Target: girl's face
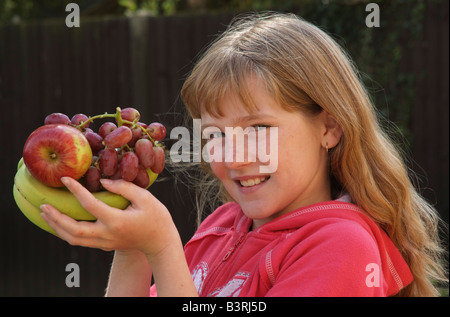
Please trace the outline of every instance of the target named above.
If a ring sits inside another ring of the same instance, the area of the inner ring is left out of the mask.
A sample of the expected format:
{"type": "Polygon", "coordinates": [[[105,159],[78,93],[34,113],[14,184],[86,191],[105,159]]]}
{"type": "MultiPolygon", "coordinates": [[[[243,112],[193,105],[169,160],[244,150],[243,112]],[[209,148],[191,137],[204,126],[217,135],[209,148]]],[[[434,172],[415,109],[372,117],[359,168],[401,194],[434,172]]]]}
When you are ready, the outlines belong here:
{"type": "Polygon", "coordinates": [[[219,103],[223,116],[217,117],[203,111],[201,117],[204,137],[210,137],[207,146],[209,153],[217,154],[220,147],[225,154],[225,143],[234,140],[233,144],[232,159],[226,159],[226,155],[216,156],[210,163],[211,169],[220,180],[229,194],[241,207],[244,213],[253,220],[253,229],[281,215],[304,206],[331,199],[329,179],[327,168],[327,153],[323,146],[327,131],[324,112],[312,117],[298,111],[292,112],[286,110],[273,99],[259,80],[254,79],[249,82],[253,99],[259,110],[249,112],[236,95],[228,95],[219,103]],[[243,145],[238,143],[238,138],[224,132],[237,131],[239,127],[247,131],[246,142],[250,139],[251,132],[257,135],[257,151],[251,150],[247,143],[243,145]],[[263,144],[271,162],[257,154],[263,144]],[[277,127],[278,138],[270,139],[270,134],[276,132],[268,127],[277,127]],[[260,142],[262,132],[266,137],[266,141],[260,142]],[[269,150],[278,152],[269,154],[269,150]]]}

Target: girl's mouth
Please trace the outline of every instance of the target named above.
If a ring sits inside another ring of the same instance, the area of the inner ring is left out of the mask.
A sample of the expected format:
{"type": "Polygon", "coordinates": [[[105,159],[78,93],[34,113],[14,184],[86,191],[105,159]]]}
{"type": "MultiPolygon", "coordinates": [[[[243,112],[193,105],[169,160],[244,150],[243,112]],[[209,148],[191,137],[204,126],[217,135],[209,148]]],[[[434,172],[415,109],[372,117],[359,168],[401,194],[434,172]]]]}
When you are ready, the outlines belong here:
{"type": "Polygon", "coordinates": [[[243,180],[240,180],[238,181],[241,187],[252,187],[256,185],[260,184],[264,182],[270,178],[270,176],[264,176],[260,177],[254,177],[243,180]]]}

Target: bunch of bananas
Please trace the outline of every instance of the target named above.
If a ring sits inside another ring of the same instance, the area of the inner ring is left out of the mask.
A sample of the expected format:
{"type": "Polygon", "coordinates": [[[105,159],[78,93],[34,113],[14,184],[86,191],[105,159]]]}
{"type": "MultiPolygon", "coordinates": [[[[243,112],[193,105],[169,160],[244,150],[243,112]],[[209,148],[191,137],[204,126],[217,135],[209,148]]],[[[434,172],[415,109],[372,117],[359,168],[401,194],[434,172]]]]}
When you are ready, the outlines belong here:
{"type": "MultiPolygon", "coordinates": [[[[40,206],[44,204],[49,204],[53,206],[61,212],[76,220],[93,221],[97,219],[83,208],[79,202],[73,194],[65,188],[57,188],[46,186],[31,175],[26,166],[21,158],[18,164],[17,172],[14,180],[13,193],[16,204],[26,217],[33,223],[42,229],[56,235],[56,232],[44,221],[40,215],[41,211],[40,206]]],[[[123,210],[131,203],[122,196],[106,191],[92,193],[95,197],[110,206],[118,208],[123,210]]],[[[157,175],[153,174],[152,183],[157,175]]]]}

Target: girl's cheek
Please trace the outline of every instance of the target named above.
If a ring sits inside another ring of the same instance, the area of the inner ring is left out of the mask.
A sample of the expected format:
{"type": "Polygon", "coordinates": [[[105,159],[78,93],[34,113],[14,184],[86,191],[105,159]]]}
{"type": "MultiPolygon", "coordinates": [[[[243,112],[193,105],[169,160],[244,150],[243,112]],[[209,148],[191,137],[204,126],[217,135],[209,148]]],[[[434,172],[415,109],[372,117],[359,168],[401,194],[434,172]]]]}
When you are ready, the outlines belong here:
{"type": "Polygon", "coordinates": [[[225,172],[225,168],[224,163],[215,161],[211,161],[210,163],[210,167],[215,176],[221,180],[225,179],[224,178],[225,172]]]}
{"type": "Polygon", "coordinates": [[[202,150],[202,155],[204,160],[209,163],[218,162],[223,162],[224,160],[224,142],[221,137],[216,139],[213,139],[207,142],[204,146],[202,150]]]}
{"type": "Polygon", "coordinates": [[[259,163],[261,163],[260,170],[261,173],[272,173],[276,172],[278,168],[279,152],[279,148],[278,127],[271,127],[258,134],[257,151],[257,155],[259,163]]]}

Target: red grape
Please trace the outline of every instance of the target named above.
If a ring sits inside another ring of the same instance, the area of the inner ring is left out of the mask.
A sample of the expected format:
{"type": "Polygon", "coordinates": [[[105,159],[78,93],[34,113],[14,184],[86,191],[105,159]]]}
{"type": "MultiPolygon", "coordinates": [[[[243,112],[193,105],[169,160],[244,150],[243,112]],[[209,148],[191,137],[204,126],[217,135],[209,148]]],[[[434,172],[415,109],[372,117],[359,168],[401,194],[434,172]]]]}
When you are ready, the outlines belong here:
{"type": "Polygon", "coordinates": [[[132,133],[132,138],[128,143],[129,146],[131,147],[135,147],[136,142],[141,138],[142,134],[142,129],[138,127],[134,127],[136,128],[131,129],[132,133]]]}
{"type": "Polygon", "coordinates": [[[147,188],[149,184],[150,181],[149,176],[146,169],[144,167],[140,166],[139,167],[138,173],[136,177],[133,181],[133,183],[140,187],[145,188],[147,188]]]}
{"type": "Polygon", "coordinates": [[[97,192],[100,190],[101,186],[100,180],[101,178],[101,173],[98,168],[94,166],[90,166],[84,176],[85,183],[85,187],[91,192],[97,192]]]}
{"type": "Polygon", "coordinates": [[[103,138],[104,138],[110,133],[116,129],[117,129],[117,125],[112,122],[104,122],[100,127],[98,131],[98,134],[103,138]]]}
{"type": "Polygon", "coordinates": [[[165,156],[164,149],[161,147],[154,147],[154,163],[152,167],[151,168],[152,171],[157,174],[161,173],[164,169],[165,163],[165,156]]]}
{"type": "Polygon", "coordinates": [[[140,115],[139,111],[134,108],[129,107],[131,108],[126,108],[121,110],[121,116],[123,120],[131,121],[132,123],[135,119],[136,121],[140,119],[140,115]]]}
{"type": "Polygon", "coordinates": [[[85,134],[88,132],[95,132],[90,128],[85,128],[83,132],[85,134]]]}
{"type": "Polygon", "coordinates": [[[135,152],[139,159],[139,163],[145,168],[150,168],[153,166],[154,162],[154,151],[152,142],[148,139],[141,139],[136,142],[135,147],[135,152]]]}
{"type": "Polygon", "coordinates": [[[120,166],[120,162],[118,166],[118,167],[115,173],[111,176],[108,178],[115,180],[122,179],[121,175],[120,166]]]}
{"type": "Polygon", "coordinates": [[[161,123],[157,122],[152,122],[148,127],[148,132],[151,137],[155,140],[159,141],[165,138],[166,134],[166,128],[161,123]]]}
{"type": "MultiPolygon", "coordinates": [[[[81,124],[89,119],[85,114],[80,113],[75,115],[71,118],[71,122],[72,124],[77,126],[81,124]]],[[[90,123],[91,122],[88,122],[82,127],[87,128],[88,128],[90,123]]]]}
{"type": "Polygon", "coordinates": [[[127,152],[122,155],[122,157],[120,163],[120,170],[122,178],[123,179],[127,181],[133,181],[136,177],[138,173],[139,167],[139,162],[138,158],[136,154],[132,152],[127,152]]]}
{"type": "Polygon", "coordinates": [[[99,161],[100,167],[101,172],[106,176],[111,176],[115,174],[117,170],[118,164],[118,155],[115,149],[113,148],[108,148],[104,150],[103,150],[100,157],[99,161]]]}
{"type": "Polygon", "coordinates": [[[84,134],[90,145],[93,153],[97,153],[102,149],[104,148],[103,142],[103,138],[98,134],[94,132],[87,132],[84,134]]]}
{"type": "Polygon", "coordinates": [[[85,136],[89,143],[93,153],[91,165],[84,175],[82,180],[85,187],[91,192],[97,192],[104,189],[101,185],[100,179],[104,177],[112,179],[122,179],[132,182],[141,187],[146,188],[150,185],[149,169],[156,173],[161,173],[165,166],[165,150],[156,141],[162,141],[166,136],[166,128],[160,122],[154,122],[149,125],[140,121],[141,115],[137,109],[129,107],[120,110],[120,118],[117,112],[113,115],[107,113],[90,117],[83,113],[78,113],[69,118],[66,114],[57,112],[49,114],[45,119],[45,125],[52,124],[65,124],[79,128],[85,136]],[[97,131],[91,130],[90,123],[97,119],[111,118],[116,117],[116,122],[104,122],[97,131]]]}
{"type": "Polygon", "coordinates": [[[132,133],[130,128],[125,126],[121,126],[116,129],[110,133],[104,138],[104,142],[107,147],[110,148],[117,148],[122,146],[128,143],[132,138],[132,133]]]}
{"type": "Polygon", "coordinates": [[[142,122],[137,122],[136,124],[144,128],[145,129],[149,128],[148,127],[147,124],[146,124],[142,122]]]}
{"type": "Polygon", "coordinates": [[[44,123],[45,125],[52,124],[67,124],[71,123],[71,121],[68,116],[62,113],[52,113],[45,118],[44,123]]]}

